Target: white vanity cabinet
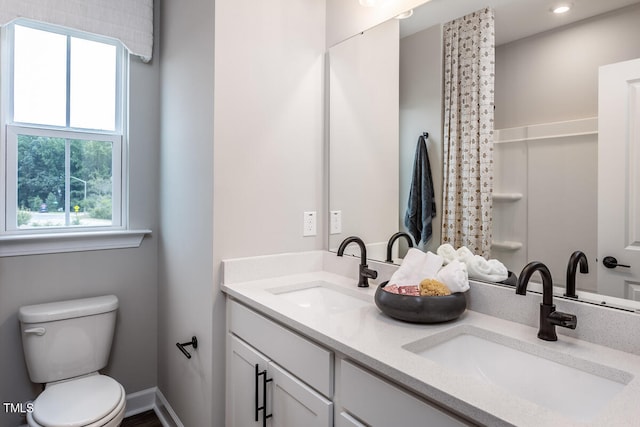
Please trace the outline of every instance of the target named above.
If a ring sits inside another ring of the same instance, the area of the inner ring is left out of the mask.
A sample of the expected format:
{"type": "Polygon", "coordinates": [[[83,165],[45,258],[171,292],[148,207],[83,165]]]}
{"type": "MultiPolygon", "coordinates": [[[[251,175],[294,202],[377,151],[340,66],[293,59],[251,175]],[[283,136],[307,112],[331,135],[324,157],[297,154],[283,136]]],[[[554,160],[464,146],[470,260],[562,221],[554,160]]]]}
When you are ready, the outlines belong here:
{"type": "Polygon", "coordinates": [[[340,366],[339,379],[336,379],[342,410],[336,417],[336,427],[365,426],[377,427],[398,426],[419,426],[460,427],[469,425],[438,408],[412,395],[348,361],[342,360],[340,366]]]}
{"type": "Polygon", "coordinates": [[[430,425],[440,427],[470,426],[454,416],[383,379],[300,335],[292,330],[229,298],[227,302],[228,316],[226,398],[226,425],[230,427],[266,426],[273,427],[332,427],[364,427],[413,426],[430,425]],[[334,370],[334,363],[339,363],[339,369],[334,370]]]}
{"type": "Polygon", "coordinates": [[[233,427],[259,426],[282,427],[331,427],[333,423],[333,404],[330,399],[333,393],[333,354],[327,350],[239,304],[229,299],[228,307],[229,333],[227,339],[227,382],[226,425],[233,427]]]}

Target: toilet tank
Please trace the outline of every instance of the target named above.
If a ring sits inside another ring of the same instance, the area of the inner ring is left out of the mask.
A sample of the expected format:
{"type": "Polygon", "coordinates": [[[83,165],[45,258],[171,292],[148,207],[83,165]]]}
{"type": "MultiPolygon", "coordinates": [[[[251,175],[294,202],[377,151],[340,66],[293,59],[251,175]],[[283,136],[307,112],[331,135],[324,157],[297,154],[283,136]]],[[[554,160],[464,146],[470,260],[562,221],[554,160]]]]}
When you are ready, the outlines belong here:
{"type": "Polygon", "coordinates": [[[113,295],[55,302],[21,307],[18,313],[25,359],[31,381],[37,383],[48,383],[97,371],[107,365],[114,333],[118,298],[113,295]]]}

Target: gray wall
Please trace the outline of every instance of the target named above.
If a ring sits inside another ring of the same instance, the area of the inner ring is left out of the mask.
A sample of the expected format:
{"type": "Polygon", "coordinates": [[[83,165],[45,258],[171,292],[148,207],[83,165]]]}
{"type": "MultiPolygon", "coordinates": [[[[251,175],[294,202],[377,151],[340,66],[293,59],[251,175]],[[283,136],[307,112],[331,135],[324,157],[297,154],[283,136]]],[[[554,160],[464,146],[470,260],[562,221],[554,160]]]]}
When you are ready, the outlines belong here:
{"type": "Polygon", "coordinates": [[[640,5],[634,5],[603,15],[496,47],[495,125],[497,129],[597,116],[597,83],[599,66],[640,57],[640,5]]]}
{"type": "MultiPolygon", "coordinates": [[[[130,70],[130,223],[133,228],[151,228],[155,234],[145,238],[140,248],[106,250],[85,252],[0,258],[0,362],[0,402],[20,402],[35,398],[40,388],[30,383],[23,358],[17,313],[20,306],[57,300],[79,298],[113,293],[121,300],[113,348],[109,364],[105,372],[123,384],[128,394],[157,385],[157,240],[157,216],[159,128],[159,66],[157,56],[151,64],[143,64],[138,58],[132,58],[130,70]]],[[[18,416],[7,415],[2,408],[0,412],[0,426],[18,425],[24,421],[18,416]]]]}
{"type": "Polygon", "coordinates": [[[214,1],[201,0],[185,1],[162,1],[160,45],[162,112],[161,110],[160,210],[158,316],[158,386],[185,426],[210,426],[223,424],[212,421],[212,414],[221,412],[220,399],[213,399],[214,382],[211,367],[225,356],[219,344],[213,345],[212,313],[223,309],[214,307],[213,250],[213,106],[214,1]],[[188,359],[176,348],[175,343],[188,341],[194,335],[198,336],[199,346],[192,359],[188,359]],[[211,355],[215,349],[215,361],[211,355]]]}
{"type": "Polygon", "coordinates": [[[433,181],[437,215],[432,220],[433,234],[430,240],[421,248],[435,252],[440,243],[441,237],[442,179],[442,25],[436,25],[400,40],[400,167],[399,230],[406,230],[404,223],[411,182],[417,139],[425,131],[429,133],[427,146],[433,181]]]}

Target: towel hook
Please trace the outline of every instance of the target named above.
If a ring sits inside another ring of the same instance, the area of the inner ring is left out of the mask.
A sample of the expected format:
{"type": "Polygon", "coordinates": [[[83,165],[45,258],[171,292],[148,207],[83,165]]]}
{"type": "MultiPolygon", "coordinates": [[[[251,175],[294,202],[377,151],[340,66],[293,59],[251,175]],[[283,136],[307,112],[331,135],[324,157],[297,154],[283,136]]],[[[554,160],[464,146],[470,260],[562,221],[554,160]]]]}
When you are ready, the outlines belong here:
{"type": "Polygon", "coordinates": [[[193,336],[190,342],[180,343],[176,343],[176,345],[185,356],[189,359],[191,359],[191,354],[183,347],[189,346],[193,346],[194,349],[197,349],[198,344],[196,336],[193,336]]]}
{"type": "Polygon", "coordinates": [[[429,133],[427,132],[423,132],[422,136],[426,139],[429,137],[429,133]]]}

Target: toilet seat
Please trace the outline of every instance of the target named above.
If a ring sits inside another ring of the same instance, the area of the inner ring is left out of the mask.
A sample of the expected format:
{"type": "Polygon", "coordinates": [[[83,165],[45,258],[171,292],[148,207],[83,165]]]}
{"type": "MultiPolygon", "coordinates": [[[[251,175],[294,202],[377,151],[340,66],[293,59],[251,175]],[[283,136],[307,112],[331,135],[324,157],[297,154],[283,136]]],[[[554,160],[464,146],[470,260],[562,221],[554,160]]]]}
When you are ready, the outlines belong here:
{"type": "Polygon", "coordinates": [[[49,385],[34,401],[33,412],[28,414],[29,424],[35,427],[39,426],[54,427],[62,426],[67,427],[92,427],[118,425],[123,418],[126,400],[123,387],[115,380],[107,376],[97,374],[86,377],[49,385]]]}

